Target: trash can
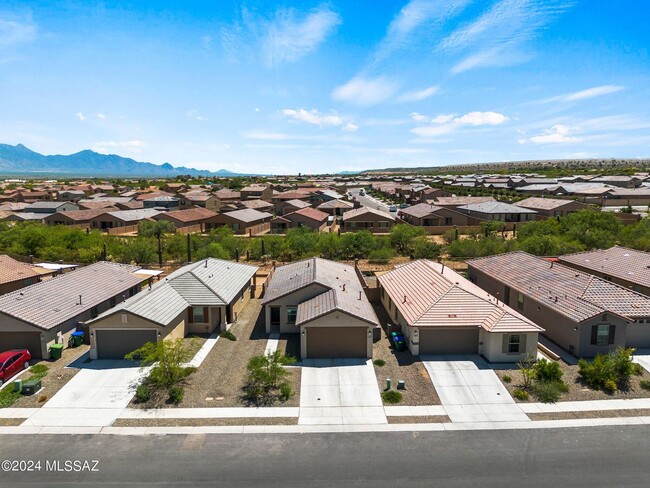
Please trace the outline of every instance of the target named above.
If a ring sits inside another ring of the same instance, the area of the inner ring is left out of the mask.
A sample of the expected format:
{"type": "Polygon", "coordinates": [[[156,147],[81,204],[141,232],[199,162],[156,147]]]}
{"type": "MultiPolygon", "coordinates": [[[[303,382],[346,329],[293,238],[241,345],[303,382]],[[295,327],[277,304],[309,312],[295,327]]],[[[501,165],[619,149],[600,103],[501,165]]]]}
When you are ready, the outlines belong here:
{"type": "Polygon", "coordinates": [[[53,344],[50,348],[50,355],[52,360],[56,360],[60,359],[62,355],[62,351],[64,346],[61,344],[53,344]]]}
{"type": "Polygon", "coordinates": [[[22,390],[22,385],[23,383],[21,379],[18,379],[14,381],[14,385],[13,390],[15,392],[21,392],[22,390]]]}
{"type": "Polygon", "coordinates": [[[71,334],[72,343],[72,347],[78,347],[82,345],[83,344],[84,336],[84,332],[82,331],[78,331],[71,334]]]}

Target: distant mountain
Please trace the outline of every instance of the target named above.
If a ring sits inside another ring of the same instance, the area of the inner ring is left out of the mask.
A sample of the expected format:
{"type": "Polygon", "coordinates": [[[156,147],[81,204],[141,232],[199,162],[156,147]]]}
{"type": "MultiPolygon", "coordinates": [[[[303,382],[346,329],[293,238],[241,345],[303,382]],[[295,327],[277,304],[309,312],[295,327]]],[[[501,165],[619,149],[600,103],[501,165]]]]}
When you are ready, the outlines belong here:
{"type": "Polygon", "coordinates": [[[113,154],[109,155],[101,154],[88,149],[69,155],[43,155],[33,151],[21,144],[14,146],[0,143],[0,174],[28,176],[34,175],[103,176],[121,177],[125,176],[160,177],[172,177],[180,175],[211,176],[231,177],[236,176],[251,176],[243,174],[235,173],[223,169],[213,172],[183,167],[175,167],[168,163],[158,165],[146,162],[140,162],[113,154]]]}

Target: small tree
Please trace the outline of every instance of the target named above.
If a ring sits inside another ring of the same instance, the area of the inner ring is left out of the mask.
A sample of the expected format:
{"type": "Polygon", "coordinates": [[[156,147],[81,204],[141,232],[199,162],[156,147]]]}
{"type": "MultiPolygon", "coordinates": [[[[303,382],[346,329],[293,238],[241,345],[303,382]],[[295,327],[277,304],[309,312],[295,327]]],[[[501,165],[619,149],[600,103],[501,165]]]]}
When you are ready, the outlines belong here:
{"type": "MultiPolygon", "coordinates": [[[[279,351],[275,351],[266,355],[253,356],[248,362],[247,367],[248,372],[246,389],[248,397],[259,403],[266,403],[270,401],[274,391],[279,389],[284,384],[284,380],[291,374],[285,367],[296,362],[295,358],[285,355],[279,351]]],[[[281,395],[287,397],[286,385],[281,395]]]]}
{"type": "Polygon", "coordinates": [[[146,343],[138,349],[126,355],[125,359],[139,361],[141,366],[144,367],[153,365],[147,378],[147,383],[153,386],[164,388],[166,389],[178,384],[187,377],[188,369],[182,365],[190,360],[192,355],[189,341],[179,338],[146,343]]]}
{"type": "Polygon", "coordinates": [[[534,356],[529,355],[517,363],[523,377],[523,382],[522,387],[525,389],[530,389],[537,375],[535,364],[536,360],[534,356]]]}

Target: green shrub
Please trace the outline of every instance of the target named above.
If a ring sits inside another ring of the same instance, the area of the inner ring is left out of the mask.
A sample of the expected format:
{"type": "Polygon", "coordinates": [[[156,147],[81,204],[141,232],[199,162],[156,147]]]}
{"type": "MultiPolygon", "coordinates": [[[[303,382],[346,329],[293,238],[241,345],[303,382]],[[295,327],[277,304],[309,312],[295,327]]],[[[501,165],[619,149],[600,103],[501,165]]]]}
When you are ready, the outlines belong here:
{"type": "Polygon", "coordinates": [[[384,247],[384,248],[377,249],[372,251],[368,254],[368,262],[372,264],[388,264],[394,256],[394,253],[392,249],[384,247]]]}
{"type": "Polygon", "coordinates": [[[195,372],[196,370],[197,372],[197,367],[191,366],[189,366],[184,368],[182,374],[182,378],[185,378],[189,376],[195,372]]]}
{"type": "Polygon", "coordinates": [[[375,359],[373,362],[376,366],[381,367],[385,366],[386,362],[384,360],[380,359],[375,359]]]}
{"type": "Polygon", "coordinates": [[[641,375],[643,371],[639,364],[632,363],[632,355],[635,349],[618,347],[615,351],[605,354],[599,354],[590,362],[584,359],[579,359],[579,373],[590,388],[601,389],[607,392],[612,393],[619,388],[627,386],[632,375],[641,375]]]}
{"type": "Polygon", "coordinates": [[[145,403],[150,400],[151,396],[150,388],[146,385],[142,384],[137,387],[135,395],[135,399],[137,403],[145,403]]]}
{"type": "Polygon", "coordinates": [[[220,337],[225,338],[231,341],[236,341],[237,339],[235,335],[229,330],[227,330],[220,333],[220,337]]]}
{"type": "Polygon", "coordinates": [[[177,405],[181,403],[183,399],[184,395],[184,388],[178,385],[175,385],[169,388],[169,401],[172,403],[177,405]]]}
{"type": "Polygon", "coordinates": [[[568,387],[564,382],[547,382],[537,381],[533,386],[533,393],[538,400],[544,403],[555,403],[560,399],[561,393],[566,391],[568,387]]]}
{"type": "Polygon", "coordinates": [[[290,399],[293,395],[293,391],[290,383],[286,382],[285,382],[280,385],[279,391],[280,389],[280,398],[282,401],[286,401],[290,399]]]}
{"type": "Polygon", "coordinates": [[[30,368],[30,372],[35,376],[42,378],[42,377],[46,376],[49,370],[48,366],[44,364],[38,364],[36,365],[35,365],[30,368]]]}
{"type": "Polygon", "coordinates": [[[518,400],[523,401],[528,401],[529,399],[529,395],[527,391],[519,389],[515,389],[512,394],[513,397],[518,400]]]}
{"type": "Polygon", "coordinates": [[[645,390],[650,390],[650,381],[648,380],[641,380],[639,383],[640,387],[645,390]]]}
{"type": "Polygon", "coordinates": [[[559,363],[553,361],[549,361],[543,358],[537,361],[535,365],[535,371],[537,380],[543,382],[561,382],[562,380],[563,373],[560,367],[559,363]]]}
{"type": "Polygon", "coordinates": [[[511,383],[512,381],[512,380],[511,376],[507,375],[504,375],[503,378],[502,378],[505,383],[511,383]]]}
{"type": "Polygon", "coordinates": [[[10,407],[13,403],[19,399],[21,395],[20,392],[14,392],[12,386],[8,386],[0,391],[0,408],[5,408],[10,407]]]}
{"type": "Polygon", "coordinates": [[[387,391],[383,391],[381,394],[384,401],[385,402],[391,404],[396,404],[402,401],[402,395],[400,392],[393,390],[389,390],[387,391]]]}

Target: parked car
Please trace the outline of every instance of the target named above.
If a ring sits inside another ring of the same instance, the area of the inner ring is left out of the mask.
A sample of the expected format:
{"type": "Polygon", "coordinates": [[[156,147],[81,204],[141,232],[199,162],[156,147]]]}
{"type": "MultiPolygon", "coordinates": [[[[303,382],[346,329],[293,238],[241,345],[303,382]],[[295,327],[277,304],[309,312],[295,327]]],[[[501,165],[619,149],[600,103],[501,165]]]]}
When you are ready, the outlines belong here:
{"type": "Polygon", "coordinates": [[[403,203],[399,205],[399,208],[402,209],[408,208],[410,206],[406,203],[403,203]]]}
{"type": "Polygon", "coordinates": [[[22,349],[24,350],[11,350],[0,353],[0,386],[16,374],[24,369],[28,368],[31,360],[31,355],[28,350],[22,349]]]}
{"type": "Polygon", "coordinates": [[[395,205],[390,205],[389,207],[389,211],[392,212],[397,212],[397,206],[395,205]]]}

